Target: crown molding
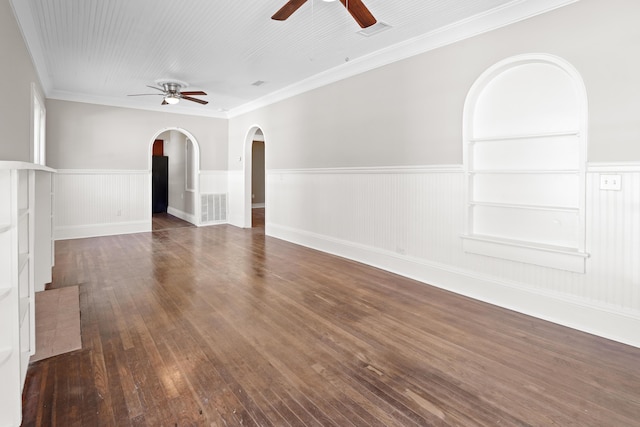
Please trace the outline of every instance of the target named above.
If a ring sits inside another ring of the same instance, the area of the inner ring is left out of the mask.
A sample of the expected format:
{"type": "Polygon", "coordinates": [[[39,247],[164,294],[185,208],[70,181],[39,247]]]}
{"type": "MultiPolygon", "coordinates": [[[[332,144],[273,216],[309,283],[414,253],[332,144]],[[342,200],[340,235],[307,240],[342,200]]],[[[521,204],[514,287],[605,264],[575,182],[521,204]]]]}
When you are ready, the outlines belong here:
{"type": "Polygon", "coordinates": [[[534,17],[570,4],[575,3],[580,0],[515,0],[506,4],[488,11],[454,23],[425,34],[388,47],[340,65],[260,98],[229,110],[228,117],[232,118],[332,83],[423,53],[534,17]]]}
{"type": "Polygon", "coordinates": [[[213,118],[228,119],[227,112],[218,112],[205,109],[191,108],[178,105],[163,106],[159,104],[156,106],[137,106],[129,104],[123,99],[115,97],[110,97],[96,96],[60,91],[52,91],[48,94],[47,99],[86,103],[106,106],[149,111],[154,111],[172,114],[178,114],[213,118]]]}
{"type": "MultiPolygon", "coordinates": [[[[425,34],[388,47],[345,63],[257,99],[226,111],[197,110],[173,105],[170,113],[226,119],[232,118],[329,84],[444,46],[469,38],[575,3],[580,0],[514,0],[506,4],[488,11],[457,22],[425,34]]],[[[165,108],[132,106],[122,99],[114,97],[103,97],[59,91],[53,88],[38,35],[36,24],[33,19],[28,1],[18,0],[10,0],[11,6],[45,94],[45,98],[151,111],[170,112],[165,108]]]]}

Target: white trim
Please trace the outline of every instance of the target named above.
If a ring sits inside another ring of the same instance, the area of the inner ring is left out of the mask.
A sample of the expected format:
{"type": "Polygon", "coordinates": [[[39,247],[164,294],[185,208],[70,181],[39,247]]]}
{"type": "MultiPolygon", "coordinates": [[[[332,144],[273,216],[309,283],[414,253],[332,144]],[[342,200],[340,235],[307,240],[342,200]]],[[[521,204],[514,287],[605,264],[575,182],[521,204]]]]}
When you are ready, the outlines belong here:
{"type": "Polygon", "coordinates": [[[587,164],[587,172],[590,173],[613,172],[640,172],[640,162],[592,162],[587,164]]]}
{"type": "Polygon", "coordinates": [[[145,220],[143,221],[135,221],[115,223],[99,224],[93,224],[73,226],[64,226],[56,227],[54,231],[54,240],[64,240],[82,238],[95,237],[146,232],[152,231],[150,221],[145,220]]]}
{"type": "MultiPolygon", "coordinates": [[[[200,178],[199,180],[200,171],[201,153],[200,144],[193,134],[183,128],[177,127],[166,127],[155,133],[148,145],[147,157],[148,159],[148,169],[149,179],[148,186],[149,190],[148,203],[148,212],[152,212],[152,169],[153,145],[156,139],[163,133],[169,131],[177,131],[186,137],[191,143],[193,147],[193,152],[194,168],[193,172],[195,180],[193,190],[195,194],[192,207],[194,212],[200,212],[201,207],[200,202],[200,178]]],[[[194,221],[188,221],[197,226],[199,224],[199,219],[197,216],[193,216],[194,221]]],[[[149,217],[150,228],[152,219],[149,217]]]]}
{"type": "Polygon", "coordinates": [[[11,169],[20,170],[36,170],[54,173],[60,171],[46,166],[33,163],[18,161],[8,161],[0,160],[0,170],[13,170],[11,169]]]}
{"type": "Polygon", "coordinates": [[[151,174],[151,170],[130,170],[108,169],[57,169],[58,174],[75,175],[144,175],[151,174]]]}
{"type": "Polygon", "coordinates": [[[460,173],[464,172],[463,165],[432,165],[410,166],[388,166],[366,167],[345,167],[323,168],[291,169],[270,169],[266,171],[267,175],[280,174],[390,174],[429,173],[460,173]]]}
{"type": "MultiPolygon", "coordinates": [[[[252,175],[253,171],[252,167],[253,155],[253,145],[257,131],[260,130],[262,138],[261,142],[265,142],[265,177],[267,176],[266,163],[266,152],[267,148],[266,141],[266,136],[264,132],[264,128],[258,124],[254,124],[249,127],[245,136],[244,147],[244,152],[243,173],[244,183],[243,187],[244,191],[243,198],[243,228],[252,228],[252,201],[251,197],[252,193],[252,175]]],[[[267,193],[266,182],[265,185],[265,200],[267,200],[267,193]]]]}
{"type": "Polygon", "coordinates": [[[605,305],[594,304],[557,293],[531,289],[520,284],[504,281],[488,276],[442,264],[430,262],[326,236],[267,223],[267,234],[274,237],[383,269],[440,288],[495,305],[558,324],[634,346],[640,348],[640,313],[615,310],[605,305]]]}
{"type": "Polygon", "coordinates": [[[231,109],[228,113],[228,118],[232,118],[338,81],[420,54],[506,26],[516,23],[573,3],[579,0],[514,0],[504,5],[427,33],[355,59],[269,94],[261,98],[231,109]]]}
{"type": "Polygon", "coordinates": [[[167,213],[171,215],[181,219],[195,225],[197,225],[195,215],[187,213],[178,209],[177,209],[170,206],[167,209],[167,213]]]}
{"type": "Polygon", "coordinates": [[[33,81],[31,84],[31,100],[30,123],[30,149],[31,161],[37,164],[46,165],[46,111],[45,100],[33,81]],[[36,113],[39,117],[39,126],[37,130],[35,121],[36,113]],[[36,139],[38,143],[36,147],[36,139]]]}

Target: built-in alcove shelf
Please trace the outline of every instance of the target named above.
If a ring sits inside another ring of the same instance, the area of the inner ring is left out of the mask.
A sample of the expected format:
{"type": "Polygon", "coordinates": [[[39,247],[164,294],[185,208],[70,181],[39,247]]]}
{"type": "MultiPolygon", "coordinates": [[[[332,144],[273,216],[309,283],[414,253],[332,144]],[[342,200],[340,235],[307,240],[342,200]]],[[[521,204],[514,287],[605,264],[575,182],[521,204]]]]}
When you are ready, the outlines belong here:
{"type": "Polygon", "coordinates": [[[464,252],[521,262],[525,262],[578,273],[584,273],[585,265],[585,260],[589,257],[588,253],[582,252],[575,248],[543,244],[527,241],[521,241],[490,236],[472,234],[474,235],[462,235],[464,252]]]}
{"type": "Polygon", "coordinates": [[[580,174],[582,171],[575,169],[560,170],[558,169],[515,169],[511,170],[493,169],[474,169],[467,172],[471,175],[492,174],[499,175],[517,175],[552,174],[556,175],[560,174],[565,175],[571,175],[580,174]]]}
{"type": "Polygon", "coordinates": [[[554,56],[535,54],[508,58],[494,65],[481,74],[471,88],[465,101],[463,134],[466,195],[466,220],[463,246],[464,252],[581,273],[585,273],[585,209],[587,106],[581,78],[569,64],[554,56]]]}
{"type": "Polygon", "coordinates": [[[43,166],[22,162],[0,161],[0,379],[0,425],[20,426],[22,393],[31,354],[35,349],[35,284],[47,279],[46,272],[50,276],[52,263],[51,204],[52,174],[54,170],[43,166]]]}
{"type": "Polygon", "coordinates": [[[560,132],[534,133],[530,134],[506,135],[499,135],[483,137],[474,137],[469,139],[469,143],[495,142],[504,141],[528,140],[533,139],[543,139],[563,137],[580,137],[580,131],[562,131],[560,132]]]}
{"type": "Polygon", "coordinates": [[[540,205],[513,204],[509,203],[481,202],[482,201],[473,201],[468,204],[474,206],[481,206],[503,208],[526,210],[533,210],[555,212],[579,213],[579,209],[574,207],[562,206],[540,205]]]}

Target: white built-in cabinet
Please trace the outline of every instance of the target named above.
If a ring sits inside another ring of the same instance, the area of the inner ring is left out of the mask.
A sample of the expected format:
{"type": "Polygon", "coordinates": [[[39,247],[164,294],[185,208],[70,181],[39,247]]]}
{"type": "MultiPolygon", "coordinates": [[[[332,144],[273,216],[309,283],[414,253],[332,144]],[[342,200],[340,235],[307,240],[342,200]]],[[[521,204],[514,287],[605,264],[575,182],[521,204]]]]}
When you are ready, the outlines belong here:
{"type": "Polygon", "coordinates": [[[22,392],[30,357],[35,351],[35,293],[36,269],[43,271],[40,281],[49,278],[52,265],[51,204],[51,175],[53,170],[42,166],[20,162],[0,162],[0,426],[19,426],[22,418],[22,392]],[[38,245],[49,250],[35,251],[38,245]],[[36,227],[37,222],[43,223],[45,227],[36,227]]]}
{"type": "Polygon", "coordinates": [[[587,117],[586,93],[580,76],[569,64],[557,57],[536,54],[519,56],[502,61],[485,72],[471,89],[465,107],[464,149],[467,186],[467,224],[463,247],[467,252],[577,272],[585,272],[585,177],[587,117]]]}

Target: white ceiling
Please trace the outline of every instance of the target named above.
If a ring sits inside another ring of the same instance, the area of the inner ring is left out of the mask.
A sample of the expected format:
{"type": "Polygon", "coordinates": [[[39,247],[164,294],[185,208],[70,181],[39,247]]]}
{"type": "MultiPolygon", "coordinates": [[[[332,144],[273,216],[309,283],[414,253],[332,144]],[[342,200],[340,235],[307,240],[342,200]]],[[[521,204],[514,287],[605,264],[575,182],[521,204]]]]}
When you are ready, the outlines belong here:
{"type": "Polygon", "coordinates": [[[224,117],[261,102],[266,103],[304,90],[304,81],[308,87],[321,85],[452,41],[529,17],[574,1],[568,0],[365,0],[365,4],[378,20],[390,25],[390,29],[369,37],[358,34],[360,28],[340,3],[310,0],[283,23],[269,19],[287,0],[10,0],[48,97],[130,107],[224,117]],[[178,105],[160,106],[161,96],[127,97],[127,94],[154,93],[145,85],[153,85],[159,79],[175,79],[189,83],[189,90],[206,90],[208,106],[182,101],[178,105]],[[251,84],[257,81],[265,81],[260,87],[251,84]]]}

